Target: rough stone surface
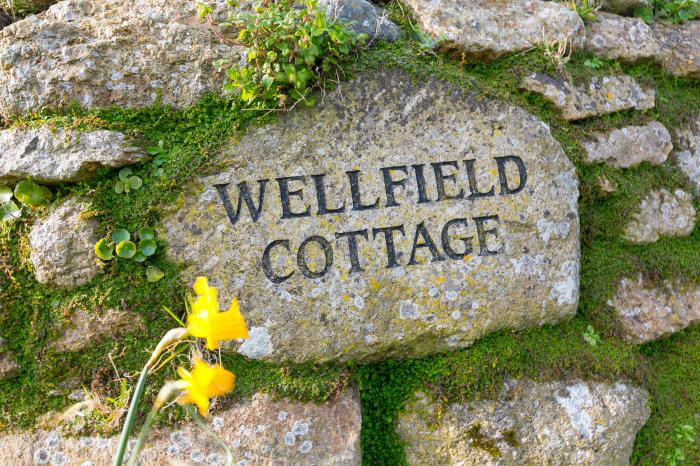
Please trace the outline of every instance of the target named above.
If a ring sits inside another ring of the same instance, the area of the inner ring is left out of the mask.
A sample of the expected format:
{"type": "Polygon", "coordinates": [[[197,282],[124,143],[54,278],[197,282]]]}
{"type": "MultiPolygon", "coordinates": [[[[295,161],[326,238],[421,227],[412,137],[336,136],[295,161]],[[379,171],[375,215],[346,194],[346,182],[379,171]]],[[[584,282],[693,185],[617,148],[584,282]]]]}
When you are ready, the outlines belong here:
{"type": "Polygon", "coordinates": [[[93,251],[95,242],[99,239],[97,233],[98,222],[94,219],[81,220],[80,215],[85,206],[71,199],[52,209],[48,216],[37,220],[32,227],[29,238],[31,247],[30,258],[33,265],[36,279],[43,284],[63,288],[73,288],[86,283],[99,273],[100,269],[93,251]]]}
{"type": "Polygon", "coordinates": [[[661,61],[665,68],[670,74],[681,77],[687,77],[700,78],[700,19],[677,25],[660,21],[653,23],[652,28],[661,49],[661,61]]]}
{"type": "Polygon", "coordinates": [[[693,205],[691,195],[681,190],[677,190],[672,193],[665,189],[660,189],[652,192],[642,200],[638,209],[625,231],[625,239],[637,243],[651,243],[657,241],[660,236],[687,236],[694,230],[696,213],[693,205]]]}
{"type": "Polygon", "coordinates": [[[407,0],[406,2],[413,10],[423,29],[437,38],[445,38],[461,46],[468,55],[483,58],[494,58],[511,53],[526,50],[546,42],[570,40],[575,44],[582,44],[585,37],[584,25],[578,14],[569,9],[562,3],[533,0],[407,0]]]}
{"type": "Polygon", "coordinates": [[[107,336],[114,336],[144,328],[144,320],[140,314],[112,308],[102,312],[90,312],[81,309],[73,312],[69,322],[59,338],[54,342],[53,346],[56,351],[63,352],[76,351],[86,348],[107,336]]]}
{"type": "Polygon", "coordinates": [[[9,351],[5,350],[4,352],[0,353],[0,380],[8,379],[13,377],[18,374],[19,369],[19,365],[17,364],[15,356],[9,351]]]}
{"type": "Polygon", "coordinates": [[[587,162],[603,162],[614,167],[627,168],[646,162],[657,165],[664,163],[672,149],[671,135],[665,127],[657,122],[653,121],[643,126],[632,126],[613,130],[605,134],[596,134],[596,140],[586,141],[582,144],[587,154],[587,162]]]}
{"type": "Polygon", "coordinates": [[[679,331],[696,322],[700,322],[700,286],[687,284],[665,282],[661,284],[653,284],[640,275],[635,279],[622,279],[615,297],[608,304],[615,308],[625,331],[625,339],[632,343],[643,343],[670,335],[679,331]]]}
{"type": "Polygon", "coordinates": [[[622,15],[626,15],[631,16],[637,8],[647,7],[651,5],[651,0],[603,0],[600,2],[601,10],[622,15]]]}
{"type": "Polygon", "coordinates": [[[643,90],[634,79],[628,76],[594,77],[588,86],[575,87],[569,82],[541,74],[536,73],[523,79],[522,87],[526,90],[540,94],[555,105],[562,113],[563,118],[569,121],[582,119],[629,109],[644,110],[653,108],[655,104],[655,90],[643,90]]]}
{"type": "MultiPolygon", "coordinates": [[[[346,392],[321,406],[311,403],[295,403],[287,401],[272,402],[267,396],[258,394],[250,401],[238,403],[229,409],[212,413],[211,428],[232,448],[235,464],[261,465],[265,464],[360,465],[360,433],[361,419],[359,402],[354,394],[346,392]]],[[[57,430],[0,434],[0,456],[8,465],[27,466],[38,464],[61,464],[80,465],[87,461],[94,465],[110,465],[117,445],[117,437],[65,437],[57,430]]],[[[149,466],[206,464],[224,466],[225,453],[221,447],[204,434],[201,428],[191,424],[185,424],[178,430],[154,430],[139,458],[139,464],[149,466]]]]}
{"type": "Polygon", "coordinates": [[[676,137],[678,141],[678,150],[674,155],[677,163],[679,167],[686,175],[694,185],[696,194],[700,194],[700,113],[693,122],[689,125],[676,131],[676,137]]]}
{"type": "Polygon", "coordinates": [[[54,107],[64,106],[74,101],[86,107],[117,105],[124,107],[140,107],[154,103],[160,89],[162,101],[180,108],[194,103],[207,91],[219,92],[226,78],[215,71],[211,62],[220,58],[237,59],[243,48],[221,44],[211,31],[195,17],[197,3],[174,0],[66,0],[54,5],[42,14],[28,17],[5,28],[0,33],[0,111],[5,114],[33,111],[45,106],[54,107]]]}
{"type": "Polygon", "coordinates": [[[12,183],[28,177],[42,184],[79,181],[94,176],[96,169],[101,166],[119,167],[140,161],[143,155],[139,150],[126,144],[124,135],[118,132],[104,130],[85,132],[74,132],[58,129],[54,131],[47,127],[42,127],[35,129],[11,129],[0,131],[0,183],[12,183]]]}
{"type": "Polygon", "coordinates": [[[185,262],[187,280],[203,274],[218,286],[224,302],[237,295],[252,332],[250,337],[239,350],[252,358],[302,361],[373,360],[388,356],[409,357],[470,345],[475,339],[500,328],[521,328],[556,321],[574,314],[578,296],[579,247],[577,205],[578,190],[574,169],[545,124],[521,109],[494,101],[477,100],[436,79],[418,83],[405,73],[395,70],[364,75],[351,82],[343,83],[314,109],[282,114],[277,124],[249,130],[238,144],[222,155],[218,163],[231,166],[188,187],[183,202],[164,222],[170,258],[185,262]],[[310,211],[307,217],[282,218],[281,183],[276,177],[305,176],[287,184],[292,212],[310,211]],[[264,202],[256,222],[238,194],[245,181],[253,206],[259,206],[260,184],[267,184],[264,202]],[[367,229],[367,237],[356,237],[356,266],[350,260],[350,240],[336,234],[367,229]],[[393,189],[395,206],[389,200],[381,167],[406,167],[383,172],[392,180],[408,180],[393,189]],[[402,226],[405,233],[394,232],[394,261],[384,235],[375,229],[402,226]],[[344,208],[344,212],[319,216],[318,184],[323,183],[327,210],[344,208]],[[435,164],[444,163],[444,199],[438,202],[435,164]],[[421,167],[427,202],[421,202],[416,165],[421,167]],[[358,178],[357,200],[352,200],[350,174],[358,178]],[[521,158],[527,179],[520,175],[513,157],[521,158]],[[495,158],[511,156],[500,171],[495,158]],[[447,221],[467,218],[466,226],[460,221],[445,229],[447,221]],[[499,172],[505,180],[513,193],[504,191],[499,172]],[[376,202],[377,208],[363,210],[360,206],[376,202]],[[270,253],[267,270],[263,260],[266,249],[270,253]],[[499,221],[482,219],[486,216],[499,216],[499,221]]]}
{"type": "Polygon", "coordinates": [[[443,406],[438,417],[437,412],[439,406],[421,394],[398,419],[397,431],[405,442],[408,463],[414,465],[542,465],[549,464],[603,466],[628,464],[636,433],[645,423],[650,413],[647,403],[648,395],[644,390],[619,383],[613,385],[584,381],[535,383],[526,381],[507,383],[499,399],[443,406]]]}
{"type": "Polygon", "coordinates": [[[399,28],[392,22],[388,19],[388,15],[386,11],[365,0],[321,0],[318,5],[326,4],[329,12],[329,17],[339,21],[349,23],[351,29],[358,33],[366,33],[369,37],[368,41],[378,40],[393,41],[399,38],[400,34],[399,28]]]}
{"type": "Polygon", "coordinates": [[[660,47],[650,26],[637,18],[630,18],[604,13],[597,14],[598,20],[588,23],[586,29],[586,48],[595,55],[609,59],[617,59],[624,62],[634,62],[653,59],[660,54],[660,47]]]}

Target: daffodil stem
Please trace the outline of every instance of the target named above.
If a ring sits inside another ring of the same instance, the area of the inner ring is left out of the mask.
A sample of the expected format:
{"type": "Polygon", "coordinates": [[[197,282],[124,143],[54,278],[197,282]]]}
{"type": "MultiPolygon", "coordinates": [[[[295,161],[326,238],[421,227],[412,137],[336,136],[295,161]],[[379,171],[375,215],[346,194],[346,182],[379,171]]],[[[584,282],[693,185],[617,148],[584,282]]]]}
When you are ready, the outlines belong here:
{"type": "Polygon", "coordinates": [[[213,439],[222,446],[226,453],[226,461],[225,466],[231,466],[233,461],[233,455],[229,447],[224,440],[210,429],[206,423],[202,418],[196,411],[192,405],[187,405],[186,408],[187,411],[192,417],[197,424],[203,431],[213,439]]]}
{"type": "Polygon", "coordinates": [[[139,402],[145,388],[146,382],[149,372],[149,368],[145,366],[140,375],[132,397],[127,415],[120,437],[117,451],[113,462],[113,466],[121,466],[128,443],[129,435],[136,417],[139,402]]]}
{"type": "Polygon", "coordinates": [[[130,452],[130,456],[126,466],[133,466],[137,463],[138,456],[145,442],[148,433],[152,425],[159,410],[158,406],[154,406],[149,413],[145,421],[138,438],[134,449],[130,452]]]}

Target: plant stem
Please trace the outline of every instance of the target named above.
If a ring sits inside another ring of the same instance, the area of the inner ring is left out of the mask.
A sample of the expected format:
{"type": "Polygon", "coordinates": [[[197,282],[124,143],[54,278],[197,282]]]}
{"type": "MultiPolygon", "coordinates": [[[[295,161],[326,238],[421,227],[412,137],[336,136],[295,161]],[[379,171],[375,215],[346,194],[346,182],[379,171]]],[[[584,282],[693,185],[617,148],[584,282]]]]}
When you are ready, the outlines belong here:
{"type": "Polygon", "coordinates": [[[205,432],[208,435],[212,438],[223,447],[226,452],[226,461],[225,466],[231,466],[233,459],[233,455],[229,447],[223,439],[211,430],[201,417],[196,411],[192,405],[187,405],[186,409],[200,428],[202,428],[205,432]]]}
{"type": "Polygon", "coordinates": [[[134,448],[130,453],[130,456],[126,466],[135,466],[139,454],[145,442],[148,433],[159,410],[159,407],[154,406],[149,413],[145,421],[134,448]]]}
{"type": "Polygon", "coordinates": [[[149,367],[144,367],[141,373],[131,400],[128,413],[119,440],[118,449],[114,458],[113,466],[121,466],[128,442],[130,432],[132,428],[136,415],[139,402],[144,390],[149,371],[149,367]]]}

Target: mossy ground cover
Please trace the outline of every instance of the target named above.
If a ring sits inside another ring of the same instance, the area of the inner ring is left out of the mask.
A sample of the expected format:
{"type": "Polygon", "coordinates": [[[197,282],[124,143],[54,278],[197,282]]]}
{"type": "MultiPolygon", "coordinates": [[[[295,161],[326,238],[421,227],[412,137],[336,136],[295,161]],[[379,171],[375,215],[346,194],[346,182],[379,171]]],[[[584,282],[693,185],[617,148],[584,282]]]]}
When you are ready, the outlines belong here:
{"type": "MultiPolygon", "coordinates": [[[[700,432],[700,327],[690,328],[669,339],[637,347],[625,343],[608,302],[621,277],[642,273],[654,280],[681,279],[700,283],[700,230],[685,238],[666,238],[647,246],[634,246],[620,239],[621,230],[645,193],[662,187],[692,189],[671,161],[661,166],[644,165],[626,170],[583,164],[581,141],[596,131],[656,119],[671,128],[687,123],[700,109],[700,83],[669,77],[652,65],[626,66],[604,60],[599,70],[585,66],[586,55],[574,55],[563,70],[576,82],[584,82],[592,76],[624,72],[657,90],[657,108],[646,112],[622,112],[575,123],[564,122],[553,107],[541,97],[518,90],[519,79],[532,71],[555,73],[557,68],[540,49],[488,63],[470,62],[446,47],[435,53],[413,29],[405,9],[396,2],[389,6],[393,19],[403,27],[407,37],[393,44],[376,44],[345,63],[346,77],[385,66],[402,67],[419,78],[447,79],[482,98],[498,98],[522,106],[545,121],[576,167],[579,176],[582,261],[580,302],[577,317],[557,325],[516,332],[505,331],[483,338],[468,349],[416,360],[388,361],[370,365],[277,365],[247,360],[239,356],[223,355],[223,363],[237,374],[238,382],[233,398],[250,395],[258,390],[295,399],[323,401],[350,383],[360,388],[363,414],[362,447],[365,464],[403,464],[403,448],[393,429],[397,415],[416,390],[428,390],[446,402],[461,402],[497,395],[506,378],[625,380],[645,387],[652,395],[652,417],[638,436],[633,456],[634,464],[663,464],[676,445],[671,431],[679,424],[691,424],[700,432]],[[589,324],[602,336],[602,344],[592,347],[581,337],[589,324]],[[603,176],[615,186],[616,192],[605,196],[598,183],[603,176]]],[[[77,386],[105,397],[118,394],[121,376],[131,385],[154,343],[174,322],[160,306],[183,312],[187,285],[179,280],[179,266],[165,261],[166,244],[160,240],[157,254],[146,263],[162,268],[166,278],[154,284],[145,281],[145,265],[127,261],[105,263],[105,273],[85,286],[71,291],[51,290],[34,281],[28,255],[28,230],[37,212],[0,229],[0,328],[21,367],[19,377],[0,383],[0,401],[4,426],[31,427],[43,413],[70,405],[69,393],[77,386]],[[144,315],[147,330],[103,341],[81,352],[57,354],[48,343],[56,336],[58,326],[78,308],[94,311],[122,308],[144,315]]],[[[140,110],[113,109],[86,111],[73,107],[59,113],[41,113],[10,121],[9,125],[55,124],[83,129],[104,128],[125,132],[133,143],[144,148],[162,142],[169,156],[161,176],[148,161],[133,170],[145,182],[142,188],[127,195],[114,193],[117,170],[102,170],[94,180],[55,189],[58,199],[75,196],[88,199],[105,235],[112,229],[158,226],[160,211],[177,203],[183,184],[211,166],[210,159],[225,145],[231,145],[247,128],[275,117],[243,109],[239,102],[209,96],[192,108],[178,111],[159,105],[140,110]]],[[[170,368],[160,372],[146,397],[152,397],[160,380],[175,375],[170,368]]],[[[687,464],[700,464],[700,450],[686,447],[687,464]]],[[[169,420],[179,419],[178,410],[169,410],[169,420]]]]}

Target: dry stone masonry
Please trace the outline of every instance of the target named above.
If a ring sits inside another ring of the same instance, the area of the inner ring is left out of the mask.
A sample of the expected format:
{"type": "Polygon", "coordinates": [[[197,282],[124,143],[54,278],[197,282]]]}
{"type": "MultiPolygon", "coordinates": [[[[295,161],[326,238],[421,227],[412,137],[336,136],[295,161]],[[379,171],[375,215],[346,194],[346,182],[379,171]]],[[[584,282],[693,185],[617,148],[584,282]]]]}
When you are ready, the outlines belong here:
{"type": "Polygon", "coordinates": [[[44,126],[36,129],[23,129],[17,128],[0,131],[0,183],[13,183],[28,177],[37,183],[48,184],[79,181],[94,176],[97,167],[118,167],[139,162],[143,157],[142,151],[127,144],[124,134],[105,130],[84,132],[74,131],[67,131],[61,128],[55,129],[44,126]]]}
{"type": "Polygon", "coordinates": [[[621,465],[628,464],[636,433],[649,418],[648,395],[644,390],[621,383],[609,384],[581,381],[537,383],[526,381],[518,382],[512,381],[507,383],[498,399],[443,406],[422,394],[417,394],[416,400],[408,405],[405,414],[400,415],[397,431],[405,443],[408,463],[412,465],[512,465],[555,464],[598,466],[621,465]]]}
{"type": "Polygon", "coordinates": [[[102,311],[94,310],[87,311],[81,309],[73,312],[68,322],[62,327],[59,338],[51,345],[57,352],[67,352],[76,351],[87,348],[104,338],[145,328],[143,317],[139,314],[118,309],[110,309],[102,311]]]}
{"type": "Polygon", "coordinates": [[[625,338],[632,343],[643,343],[668,336],[681,330],[696,322],[700,322],[700,286],[687,284],[666,282],[655,284],[639,275],[636,279],[625,278],[621,280],[616,295],[608,304],[616,310],[620,321],[625,331],[625,338]]]}
{"type": "Polygon", "coordinates": [[[613,130],[606,134],[597,134],[595,140],[584,141],[583,145],[587,155],[587,161],[591,163],[603,162],[611,166],[622,168],[627,168],[635,166],[643,162],[659,165],[665,162],[672,149],[671,135],[665,127],[657,122],[653,121],[643,126],[632,126],[613,130]]]}
{"type": "Polygon", "coordinates": [[[577,305],[579,257],[576,174],[546,125],[520,109],[493,101],[480,102],[435,79],[419,84],[400,71],[369,74],[341,86],[312,111],[296,111],[282,116],[277,124],[253,130],[219,159],[231,168],[208,177],[191,187],[184,206],[164,221],[171,259],[185,261],[188,279],[199,273],[210,277],[228,300],[237,295],[253,329],[241,352],[251,357],[294,361],[371,360],[389,356],[416,356],[468,345],[478,337],[500,328],[519,328],[557,321],[573,314],[577,305]]]}
{"type": "Polygon", "coordinates": [[[206,92],[221,92],[225,77],[215,71],[212,62],[219,58],[237,58],[243,50],[239,47],[221,44],[207,27],[195,20],[196,2],[172,0],[63,0],[42,13],[17,22],[0,31],[0,113],[5,115],[38,110],[43,107],[63,107],[75,101],[85,107],[103,107],[113,105],[125,107],[140,107],[154,103],[158,97],[177,108],[193,104],[206,92]]]}
{"type": "MultiPolygon", "coordinates": [[[[211,423],[211,428],[231,447],[237,461],[233,464],[330,464],[344,466],[360,465],[359,439],[361,422],[359,401],[352,390],[347,390],[324,404],[298,403],[285,400],[273,401],[266,395],[258,394],[227,409],[218,410],[211,423]]],[[[53,430],[0,435],[0,456],[6,463],[16,466],[31,466],[40,464],[110,465],[117,443],[117,437],[90,436],[74,437],[66,436],[57,429],[53,430]]],[[[225,451],[193,423],[188,423],[178,429],[160,429],[152,433],[138,460],[141,466],[188,465],[202,464],[223,466],[225,462],[225,451]]],[[[84,416],[89,413],[84,412],[86,403],[80,403],[84,416]]]]}
{"type": "Polygon", "coordinates": [[[568,8],[563,3],[535,0],[445,0],[441,1],[421,0],[407,0],[406,3],[411,7],[422,28],[437,38],[450,40],[462,47],[468,56],[482,58],[495,58],[508,54],[525,50],[546,43],[569,40],[582,45],[585,38],[584,25],[579,15],[568,8]]]}
{"type": "Polygon", "coordinates": [[[695,193],[700,195],[700,113],[687,127],[681,128],[676,132],[676,136],[679,141],[678,151],[674,154],[679,168],[689,179],[695,187],[695,193]]]}
{"type": "Polygon", "coordinates": [[[692,232],[695,226],[696,213],[691,195],[681,190],[677,190],[672,193],[665,189],[661,189],[652,192],[641,200],[638,210],[626,228],[624,238],[635,243],[652,243],[656,241],[662,236],[687,236],[692,232]]]}
{"type": "Polygon", "coordinates": [[[564,119],[571,121],[583,119],[629,109],[642,110],[652,109],[655,105],[655,91],[651,89],[644,89],[632,78],[628,76],[593,77],[587,86],[575,86],[564,80],[537,73],[525,78],[522,83],[522,89],[539,94],[553,103],[556,108],[560,110],[564,119]]]}
{"type": "Polygon", "coordinates": [[[87,206],[74,199],[70,199],[57,206],[44,218],[39,218],[33,225],[29,236],[29,240],[31,249],[30,258],[34,268],[35,277],[40,283],[55,287],[68,289],[83,285],[99,274],[101,269],[93,252],[94,243],[99,239],[96,219],[81,219],[81,213],[87,206]]]}

